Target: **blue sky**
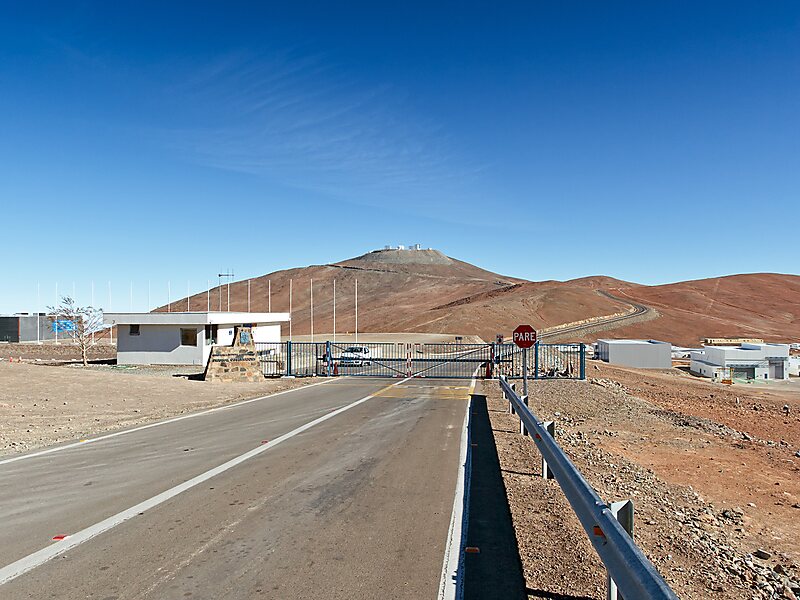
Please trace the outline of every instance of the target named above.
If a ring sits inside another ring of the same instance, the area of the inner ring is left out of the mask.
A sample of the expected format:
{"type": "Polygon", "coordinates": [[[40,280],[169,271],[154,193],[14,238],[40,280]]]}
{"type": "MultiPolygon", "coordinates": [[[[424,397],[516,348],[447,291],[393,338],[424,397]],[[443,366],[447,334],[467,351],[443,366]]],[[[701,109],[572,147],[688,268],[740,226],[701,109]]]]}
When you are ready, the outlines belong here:
{"type": "Polygon", "coordinates": [[[645,284],[741,272],[770,271],[799,273],[795,247],[800,223],[800,5],[795,2],[642,2],[395,3],[230,3],[5,3],[0,21],[0,200],[5,251],[0,312],[35,309],[39,282],[43,305],[55,301],[55,285],[87,302],[91,280],[105,295],[95,303],[107,307],[107,281],[112,283],[112,309],[129,309],[129,282],[134,282],[134,309],[145,309],[149,280],[152,304],[165,302],[169,280],[176,295],[198,291],[228,267],[241,279],[284,268],[341,260],[390,243],[421,243],[493,271],[538,280],[605,274],[645,284]]]}

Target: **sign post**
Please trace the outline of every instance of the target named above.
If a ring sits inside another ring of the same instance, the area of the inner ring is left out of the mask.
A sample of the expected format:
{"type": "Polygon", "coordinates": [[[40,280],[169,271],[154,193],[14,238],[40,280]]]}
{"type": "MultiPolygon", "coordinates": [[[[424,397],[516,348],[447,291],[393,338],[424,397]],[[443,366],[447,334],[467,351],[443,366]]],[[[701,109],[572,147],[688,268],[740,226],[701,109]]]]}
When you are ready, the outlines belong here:
{"type": "Polygon", "coordinates": [[[529,325],[524,324],[519,326],[513,331],[512,338],[517,346],[522,349],[523,359],[523,395],[527,397],[528,393],[528,359],[527,354],[528,349],[536,343],[537,337],[537,332],[529,325]]]}

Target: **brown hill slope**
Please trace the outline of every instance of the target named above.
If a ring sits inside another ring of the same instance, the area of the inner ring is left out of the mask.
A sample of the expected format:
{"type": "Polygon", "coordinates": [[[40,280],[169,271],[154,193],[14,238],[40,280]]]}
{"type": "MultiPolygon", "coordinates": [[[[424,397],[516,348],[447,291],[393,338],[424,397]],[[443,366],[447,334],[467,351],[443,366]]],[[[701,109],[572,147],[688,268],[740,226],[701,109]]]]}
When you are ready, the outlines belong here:
{"type": "MultiPolygon", "coordinates": [[[[358,280],[359,308],[359,332],[420,332],[477,335],[491,340],[497,332],[507,334],[521,321],[542,328],[626,311],[630,306],[598,293],[601,289],[656,309],[658,318],[585,336],[586,341],[602,337],[640,337],[664,339],[681,345],[697,345],[701,337],[755,336],[773,340],[800,340],[800,276],[773,274],[748,274],[656,286],[643,286],[603,276],[586,277],[565,282],[553,281],[530,282],[497,274],[451,258],[435,250],[382,250],[330,265],[318,265],[275,272],[250,280],[250,310],[267,311],[270,284],[273,311],[289,311],[290,279],[292,283],[292,327],[294,335],[307,335],[311,329],[311,280],[314,299],[314,333],[321,334],[333,331],[333,286],[336,281],[337,332],[352,332],[355,327],[355,285],[358,280]]],[[[230,310],[247,310],[248,283],[244,280],[230,285],[230,310]]],[[[210,291],[211,310],[227,309],[227,289],[224,285],[220,295],[218,287],[210,291]]],[[[189,298],[192,310],[205,310],[209,297],[204,293],[189,298]]],[[[186,310],[186,299],[172,303],[172,310],[186,310]]]]}
{"type": "Polygon", "coordinates": [[[656,309],[662,315],[655,320],[614,330],[614,337],[655,337],[686,345],[696,345],[704,337],[760,337],[773,341],[800,340],[800,276],[770,273],[753,273],[697,280],[657,286],[621,287],[613,291],[617,296],[629,298],[656,309]]]}
{"type": "MultiPolygon", "coordinates": [[[[359,330],[375,332],[404,331],[396,328],[399,322],[408,320],[432,307],[478,293],[501,289],[518,283],[523,280],[500,275],[448,257],[435,250],[387,250],[378,251],[330,265],[319,265],[280,271],[250,280],[250,310],[255,311],[268,311],[270,290],[272,311],[289,311],[291,280],[293,334],[308,335],[311,329],[311,297],[313,280],[314,331],[320,333],[333,331],[333,292],[335,279],[336,297],[337,332],[352,332],[355,328],[355,287],[358,280],[359,316],[359,330]]],[[[247,280],[230,285],[230,310],[247,310],[247,280]]],[[[211,289],[210,302],[212,310],[228,309],[227,287],[211,289]]],[[[195,310],[204,310],[208,303],[207,294],[201,293],[191,297],[189,306],[195,310]]],[[[172,310],[186,310],[186,298],[172,303],[172,310]]]]}

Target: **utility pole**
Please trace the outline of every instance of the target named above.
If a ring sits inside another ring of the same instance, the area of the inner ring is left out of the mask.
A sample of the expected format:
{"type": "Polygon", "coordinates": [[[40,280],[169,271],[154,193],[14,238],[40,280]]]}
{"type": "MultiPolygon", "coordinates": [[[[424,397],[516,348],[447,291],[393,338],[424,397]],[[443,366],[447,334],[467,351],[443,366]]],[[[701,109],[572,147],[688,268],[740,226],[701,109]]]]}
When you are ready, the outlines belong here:
{"type": "Polygon", "coordinates": [[[190,282],[191,281],[187,280],[187,312],[190,312],[190,282]]]}
{"type": "Polygon", "coordinates": [[[131,279],[130,283],[129,296],[129,308],[130,312],[133,312],[133,283],[131,279]]]}
{"type": "Polygon", "coordinates": [[[272,279],[268,280],[268,312],[271,312],[271,280],[272,279]]]}

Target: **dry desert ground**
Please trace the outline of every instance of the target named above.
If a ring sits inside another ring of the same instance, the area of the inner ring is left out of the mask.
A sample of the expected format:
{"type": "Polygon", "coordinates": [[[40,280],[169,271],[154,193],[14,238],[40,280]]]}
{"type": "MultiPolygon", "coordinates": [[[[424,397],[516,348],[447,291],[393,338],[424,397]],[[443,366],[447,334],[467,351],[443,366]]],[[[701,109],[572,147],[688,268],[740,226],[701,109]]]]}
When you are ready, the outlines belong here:
{"type": "MultiPolygon", "coordinates": [[[[588,381],[542,381],[530,386],[530,407],[539,419],[557,421],[556,439],[605,501],[633,499],[636,513],[634,537],[681,598],[793,598],[800,593],[800,394],[789,386],[754,388],[743,384],[730,387],[712,384],[675,370],[653,372],[590,364],[588,381]]],[[[527,585],[533,598],[568,593],[580,598],[603,598],[605,593],[605,571],[555,481],[540,478],[540,457],[531,439],[521,437],[517,418],[509,415],[496,382],[484,382],[483,386],[527,585]]]]}
{"type": "Polygon", "coordinates": [[[314,379],[277,379],[256,383],[217,384],[194,380],[181,376],[181,369],[121,369],[108,366],[94,366],[87,368],[71,365],[45,365],[4,361],[0,362],[0,454],[14,453],[73,440],[246,399],[262,396],[313,383],[314,379]]]}

